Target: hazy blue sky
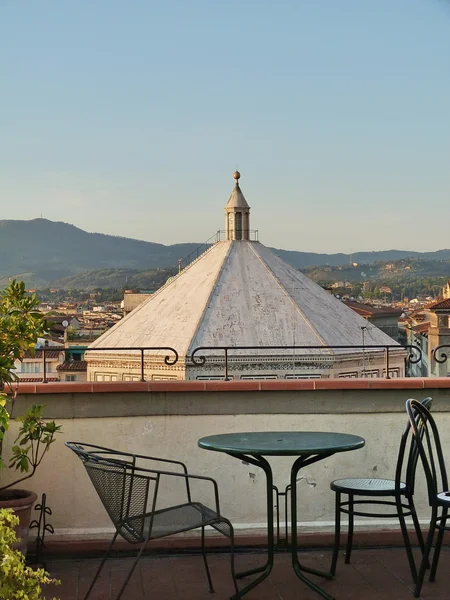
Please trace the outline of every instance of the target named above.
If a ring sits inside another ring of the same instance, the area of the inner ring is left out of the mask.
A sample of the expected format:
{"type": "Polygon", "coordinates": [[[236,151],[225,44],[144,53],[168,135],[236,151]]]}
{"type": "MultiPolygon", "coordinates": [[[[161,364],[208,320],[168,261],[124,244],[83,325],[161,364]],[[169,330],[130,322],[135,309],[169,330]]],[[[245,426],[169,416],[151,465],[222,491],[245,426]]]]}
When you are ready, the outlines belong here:
{"type": "Polygon", "coordinates": [[[450,246],[450,1],[444,0],[148,0],[0,0],[0,219],[29,219],[41,216],[72,223],[83,229],[166,243],[204,240],[224,226],[223,208],[233,187],[232,172],[238,167],[242,174],[241,187],[252,209],[252,223],[266,245],[305,251],[331,252],[397,248],[431,250],[450,246]]]}

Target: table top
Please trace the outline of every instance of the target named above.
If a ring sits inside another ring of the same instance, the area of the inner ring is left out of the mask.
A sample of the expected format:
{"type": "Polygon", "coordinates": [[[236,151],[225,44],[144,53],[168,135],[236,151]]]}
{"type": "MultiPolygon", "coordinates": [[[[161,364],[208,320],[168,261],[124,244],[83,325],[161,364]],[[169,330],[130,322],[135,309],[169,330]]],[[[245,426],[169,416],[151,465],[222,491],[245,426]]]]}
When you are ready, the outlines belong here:
{"type": "Polygon", "coordinates": [[[210,450],[228,453],[255,455],[287,456],[314,455],[326,454],[354,450],[364,446],[365,440],[361,437],[356,435],[340,433],[319,431],[284,431],[278,432],[269,431],[265,432],[251,432],[220,434],[201,438],[197,444],[202,448],[210,450]]]}

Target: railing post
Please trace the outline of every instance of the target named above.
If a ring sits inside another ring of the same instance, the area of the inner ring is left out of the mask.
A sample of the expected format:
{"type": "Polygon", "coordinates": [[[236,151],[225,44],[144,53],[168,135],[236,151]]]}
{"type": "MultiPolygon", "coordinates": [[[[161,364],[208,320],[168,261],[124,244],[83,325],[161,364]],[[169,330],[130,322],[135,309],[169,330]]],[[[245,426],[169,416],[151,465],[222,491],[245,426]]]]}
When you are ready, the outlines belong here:
{"type": "Polygon", "coordinates": [[[389,370],[389,348],[390,347],[386,346],[386,379],[390,379],[389,370]]]}
{"type": "Polygon", "coordinates": [[[46,348],[42,348],[43,356],[43,383],[47,383],[46,370],[46,348]]]}
{"type": "Polygon", "coordinates": [[[140,349],[141,353],[141,382],[145,382],[144,371],[144,355],[145,349],[143,348],[140,349]]]}
{"type": "Polygon", "coordinates": [[[224,355],[225,361],[225,381],[227,381],[229,380],[228,375],[228,348],[226,348],[224,349],[225,353],[225,357],[224,355]]]}

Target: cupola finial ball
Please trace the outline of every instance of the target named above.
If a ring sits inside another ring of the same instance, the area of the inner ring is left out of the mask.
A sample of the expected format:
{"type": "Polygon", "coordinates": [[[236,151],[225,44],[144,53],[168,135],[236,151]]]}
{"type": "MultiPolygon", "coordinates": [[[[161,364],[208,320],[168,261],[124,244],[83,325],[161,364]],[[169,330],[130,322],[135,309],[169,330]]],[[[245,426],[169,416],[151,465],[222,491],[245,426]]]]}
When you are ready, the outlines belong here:
{"type": "Polygon", "coordinates": [[[241,176],[239,171],[235,171],[233,175],[233,178],[237,181],[239,180],[241,176]]]}

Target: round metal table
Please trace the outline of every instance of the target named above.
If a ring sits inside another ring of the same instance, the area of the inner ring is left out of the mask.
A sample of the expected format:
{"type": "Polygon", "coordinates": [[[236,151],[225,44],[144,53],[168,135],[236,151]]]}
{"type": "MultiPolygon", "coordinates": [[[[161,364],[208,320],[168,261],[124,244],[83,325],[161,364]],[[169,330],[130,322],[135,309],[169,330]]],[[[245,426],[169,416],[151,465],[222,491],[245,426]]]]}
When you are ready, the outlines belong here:
{"type": "Polygon", "coordinates": [[[270,463],[263,457],[268,456],[297,456],[292,466],[290,477],[291,505],[291,544],[292,566],[300,580],[328,600],[335,600],[328,593],[303,574],[306,573],[331,579],[332,575],[301,565],[298,559],[297,542],[297,477],[300,469],[339,452],[355,450],[364,446],[365,440],[358,436],[344,433],[303,431],[279,432],[258,432],[221,434],[201,438],[198,442],[199,447],[213,451],[222,452],[261,468],[266,476],[268,554],[266,562],[263,566],[236,574],[238,578],[254,575],[259,575],[233,596],[231,600],[238,600],[269,576],[274,563],[274,521],[273,498],[273,476],[270,463]]]}

